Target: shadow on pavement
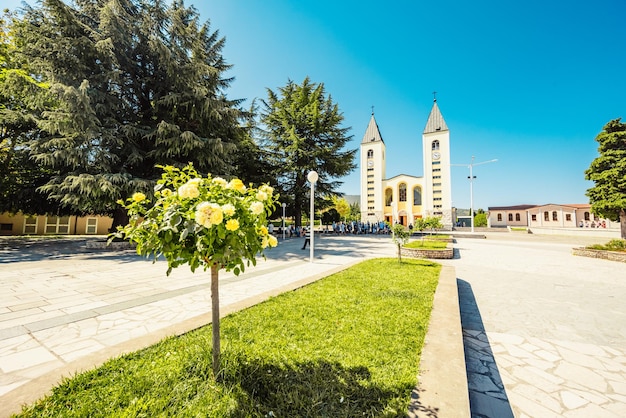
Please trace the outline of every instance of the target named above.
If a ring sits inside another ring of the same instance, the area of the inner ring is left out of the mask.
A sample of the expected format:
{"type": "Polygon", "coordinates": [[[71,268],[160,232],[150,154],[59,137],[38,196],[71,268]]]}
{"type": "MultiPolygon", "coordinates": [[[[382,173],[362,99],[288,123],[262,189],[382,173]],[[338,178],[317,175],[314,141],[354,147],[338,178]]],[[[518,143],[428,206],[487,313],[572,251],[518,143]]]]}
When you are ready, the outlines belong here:
{"type": "Polygon", "coordinates": [[[504,386],[487,337],[482,319],[470,284],[462,279],[457,278],[457,283],[462,326],[471,413],[472,417],[496,417],[501,418],[514,417],[504,386]]]}

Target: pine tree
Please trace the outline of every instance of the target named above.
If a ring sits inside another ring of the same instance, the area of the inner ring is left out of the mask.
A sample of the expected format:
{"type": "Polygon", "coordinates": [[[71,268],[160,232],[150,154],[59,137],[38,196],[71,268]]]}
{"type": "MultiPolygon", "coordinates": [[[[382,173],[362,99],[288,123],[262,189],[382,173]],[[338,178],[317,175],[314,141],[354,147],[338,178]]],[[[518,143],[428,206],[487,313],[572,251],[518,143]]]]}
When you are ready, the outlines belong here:
{"type": "Polygon", "coordinates": [[[598,150],[600,154],[585,172],[585,178],[594,182],[594,187],[588,189],[586,193],[590,200],[593,213],[601,217],[608,218],[615,221],[619,220],[621,225],[621,238],[626,240],[626,123],[622,123],[620,118],[609,121],[595,138],[599,145],[598,150]]]}
{"type": "Polygon", "coordinates": [[[267,143],[281,194],[281,201],[287,201],[295,216],[296,226],[300,226],[303,209],[307,206],[309,186],[307,180],[308,171],[316,170],[320,178],[315,186],[320,196],[338,194],[337,189],[342,183],[333,179],[347,174],[355,168],[354,158],[356,150],[345,150],[345,145],[352,138],[346,134],[350,128],[342,128],[343,117],[330,95],[326,96],[324,85],[312,83],[308,77],[299,86],[291,80],[277,92],[268,89],[268,99],[264,103],[264,111],[260,119],[266,130],[267,143]]]}
{"type": "Polygon", "coordinates": [[[197,10],[183,6],[183,1],[173,1],[169,7],[158,0],[78,0],[72,8],[59,0],[42,0],[40,8],[28,8],[16,31],[20,50],[34,71],[50,84],[50,89],[59,106],[44,113],[40,125],[50,136],[33,140],[29,146],[36,161],[58,172],[40,189],[72,211],[114,215],[114,225],[126,223],[126,213],[115,203],[137,191],[150,195],[154,182],[162,173],[155,165],[183,166],[192,161],[198,170],[226,175],[232,170],[231,155],[243,133],[238,125],[240,112],[237,108],[238,102],[227,99],[224,92],[231,80],[222,76],[230,67],[220,54],[225,42],[217,32],[210,32],[209,23],[200,23],[197,10]]]}

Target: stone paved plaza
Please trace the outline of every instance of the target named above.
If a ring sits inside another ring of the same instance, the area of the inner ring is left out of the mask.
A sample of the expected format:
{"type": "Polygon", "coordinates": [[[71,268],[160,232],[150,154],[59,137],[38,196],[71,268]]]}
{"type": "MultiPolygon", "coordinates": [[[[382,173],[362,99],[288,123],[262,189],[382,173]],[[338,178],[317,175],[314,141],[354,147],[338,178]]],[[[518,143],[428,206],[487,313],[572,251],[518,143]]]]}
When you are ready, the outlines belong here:
{"type": "MultiPolygon", "coordinates": [[[[478,417],[626,417],[626,264],[573,256],[570,250],[587,239],[493,233],[485,239],[457,238],[455,259],[442,262],[456,270],[472,415],[478,417]]],[[[0,240],[0,416],[8,416],[22,402],[31,401],[44,394],[59,377],[92,367],[110,357],[154,343],[165,336],[182,332],[210,322],[209,273],[191,274],[185,266],[174,271],[170,277],[165,277],[166,263],[146,261],[130,251],[97,251],[85,249],[84,240],[11,244],[0,240]]],[[[316,238],[316,260],[308,263],[309,250],[301,251],[302,240],[287,240],[268,253],[268,258],[238,277],[222,272],[220,276],[222,314],[254,304],[272,295],[297,287],[368,257],[393,256],[395,249],[388,236],[316,238]]]]}

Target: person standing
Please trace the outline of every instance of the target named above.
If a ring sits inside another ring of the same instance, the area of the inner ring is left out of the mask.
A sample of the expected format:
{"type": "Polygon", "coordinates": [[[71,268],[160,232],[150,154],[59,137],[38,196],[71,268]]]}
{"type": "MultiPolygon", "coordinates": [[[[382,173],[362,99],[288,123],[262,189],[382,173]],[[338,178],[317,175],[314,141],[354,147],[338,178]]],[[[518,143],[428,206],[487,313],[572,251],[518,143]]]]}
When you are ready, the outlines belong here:
{"type": "Polygon", "coordinates": [[[310,230],[307,226],[304,230],[304,236],[305,238],[302,250],[306,249],[307,244],[311,245],[310,244],[310,230]]]}

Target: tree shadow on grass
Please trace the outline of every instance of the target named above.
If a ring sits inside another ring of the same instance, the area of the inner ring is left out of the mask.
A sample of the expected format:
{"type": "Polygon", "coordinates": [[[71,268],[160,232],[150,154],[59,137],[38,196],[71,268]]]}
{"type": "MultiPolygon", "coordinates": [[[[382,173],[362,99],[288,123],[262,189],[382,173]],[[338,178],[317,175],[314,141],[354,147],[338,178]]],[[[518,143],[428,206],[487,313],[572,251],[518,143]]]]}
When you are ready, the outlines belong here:
{"type": "Polygon", "coordinates": [[[237,412],[231,417],[256,416],[297,417],[406,417],[407,399],[412,387],[381,388],[371,381],[371,374],[366,367],[347,368],[337,363],[320,360],[288,365],[267,364],[262,361],[238,358],[226,370],[223,383],[233,388],[233,392],[237,392],[236,388],[240,389],[237,412]]]}
{"type": "Polygon", "coordinates": [[[457,283],[462,326],[467,376],[469,391],[470,406],[472,417],[484,417],[513,418],[514,416],[488,339],[479,309],[471,286],[468,282],[457,278],[457,283]]]}

